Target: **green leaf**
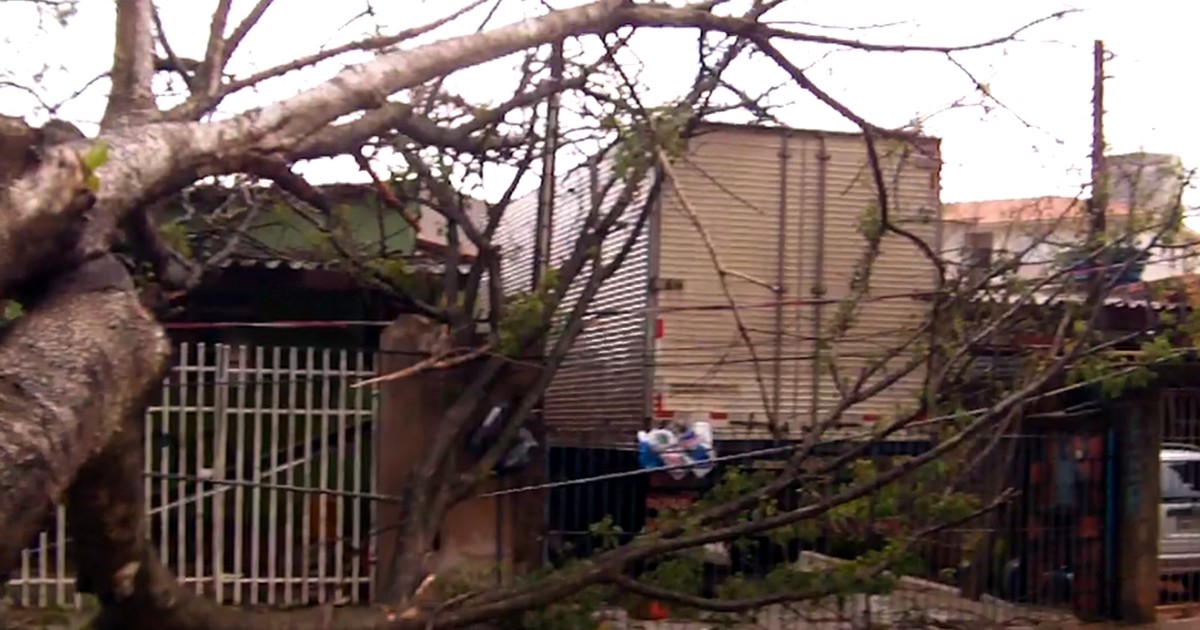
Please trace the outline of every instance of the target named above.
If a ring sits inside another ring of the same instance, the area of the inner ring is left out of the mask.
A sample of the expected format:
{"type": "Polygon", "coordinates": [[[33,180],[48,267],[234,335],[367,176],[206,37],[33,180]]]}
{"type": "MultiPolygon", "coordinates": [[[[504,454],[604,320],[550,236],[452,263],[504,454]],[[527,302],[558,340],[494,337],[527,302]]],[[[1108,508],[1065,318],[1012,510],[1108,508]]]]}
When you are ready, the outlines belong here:
{"type": "Polygon", "coordinates": [[[25,312],[23,306],[18,302],[10,300],[4,304],[3,310],[0,314],[0,321],[11,321],[19,318],[24,315],[25,312]]]}
{"type": "Polygon", "coordinates": [[[106,164],[109,158],[109,148],[107,143],[102,140],[92,145],[82,156],[82,160],[85,171],[90,174],[106,164]]]}

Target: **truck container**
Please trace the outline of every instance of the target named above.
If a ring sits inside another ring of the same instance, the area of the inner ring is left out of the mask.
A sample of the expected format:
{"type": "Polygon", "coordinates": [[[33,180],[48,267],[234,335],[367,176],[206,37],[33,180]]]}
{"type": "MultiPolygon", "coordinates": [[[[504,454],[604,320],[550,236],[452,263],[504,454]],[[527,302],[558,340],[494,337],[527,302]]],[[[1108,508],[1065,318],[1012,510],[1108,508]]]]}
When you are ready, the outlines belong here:
{"type": "MultiPolygon", "coordinates": [[[[880,200],[862,134],[706,123],[697,129],[672,165],[676,181],[666,178],[643,231],[618,271],[604,284],[588,309],[585,326],[548,390],[543,413],[553,443],[584,439],[630,447],[637,431],[667,419],[711,421],[717,440],[770,438],[768,420],[773,417],[795,439],[838,407],[843,387],[888,350],[905,342],[928,317],[937,268],[912,240],[890,233],[884,236],[851,327],[834,340],[828,337],[854,290],[852,280],[867,250],[866,234],[878,220],[880,200]]],[[[940,253],[939,200],[940,142],[924,136],[903,140],[876,140],[890,219],[940,253]]],[[[553,198],[551,266],[564,261],[584,227],[592,201],[604,196],[601,211],[611,204],[621,185],[602,190],[612,168],[602,155],[558,178],[553,198]]],[[[507,212],[500,234],[506,293],[530,289],[538,193],[516,200],[507,212]]],[[[927,371],[920,367],[886,389],[838,415],[839,430],[882,422],[915,408],[927,371]]],[[[610,260],[636,225],[642,204],[634,202],[601,251],[610,260]]],[[[891,368],[925,351],[919,342],[889,362],[891,368]]],[[[565,307],[571,307],[583,282],[580,277],[565,307]]]]}

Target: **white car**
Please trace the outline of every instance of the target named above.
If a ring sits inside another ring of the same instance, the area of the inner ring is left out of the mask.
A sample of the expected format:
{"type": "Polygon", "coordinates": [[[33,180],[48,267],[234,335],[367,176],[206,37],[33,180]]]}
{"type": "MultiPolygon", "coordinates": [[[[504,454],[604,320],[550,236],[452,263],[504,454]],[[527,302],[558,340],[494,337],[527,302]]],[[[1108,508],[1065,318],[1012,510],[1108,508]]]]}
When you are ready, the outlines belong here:
{"type": "Polygon", "coordinates": [[[1176,444],[1164,444],[1160,455],[1161,487],[1159,557],[1160,570],[1162,574],[1200,573],[1200,447],[1176,444]]]}

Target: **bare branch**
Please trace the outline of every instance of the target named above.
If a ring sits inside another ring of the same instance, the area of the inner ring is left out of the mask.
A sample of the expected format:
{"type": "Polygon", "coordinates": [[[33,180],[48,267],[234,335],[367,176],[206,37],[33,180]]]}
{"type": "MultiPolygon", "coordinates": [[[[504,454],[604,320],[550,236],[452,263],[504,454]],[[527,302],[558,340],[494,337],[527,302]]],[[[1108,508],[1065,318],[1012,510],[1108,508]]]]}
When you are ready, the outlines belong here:
{"type": "Polygon", "coordinates": [[[156,5],[152,3],[153,19],[158,40],[166,56],[166,64],[156,63],[156,69],[177,72],[189,88],[194,90],[194,68],[190,70],[186,68],[181,60],[176,54],[168,39],[156,5]]]}
{"type": "Polygon", "coordinates": [[[351,387],[356,388],[404,379],[426,371],[448,369],[471,362],[491,351],[490,345],[485,345],[478,348],[467,350],[461,349],[425,359],[416,364],[395,372],[354,383],[351,387]]]}
{"type": "MultiPolygon", "coordinates": [[[[210,110],[225,96],[262,82],[321,62],[354,51],[378,51],[433,31],[453,21],[482,4],[487,0],[475,0],[467,6],[447,16],[428,24],[406,30],[391,36],[369,38],[349,43],[303,57],[282,65],[260,71],[242,79],[237,79],[219,87],[215,81],[212,86],[213,93],[201,99],[194,99],[167,114],[169,119],[184,120],[194,119],[210,110]]],[[[258,20],[270,4],[270,0],[261,0],[255,9],[258,13],[251,13],[229,40],[234,48],[258,20]]]]}
{"type": "Polygon", "coordinates": [[[201,64],[197,79],[197,86],[204,97],[211,97],[219,88],[220,78],[226,60],[225,47],[226,43],[225,33],[228,17],[232,4],[232,0],[219,0],[210,21],[209,36],[205,56],[201,64]]]}
{"type": "Polygon", "coordinates": [[[648,27],[683,27],[700,28],[748,37],[759,37],[804,42],[871,52],[906,53],[912,52],[949,53],[983,49],[1011,42],[1030,29],[1078,12],[1074,9],[1058,11],[1029,22],[1004,35],[981,41],[963,45],[902,45],[878,44],[865,41],[804,33],[769,26],[752,19],[720,16],[710,12],[700,10],[695,6],[671,7],[660,5],[643,5],[632,11],[625,25],[648,27]]]}
{"type": "Polygon", "coordinates": [[[259,0],[248,14],[238,25],[225,43],[225,64],[227,64],[250,31],[256,26],[266,12],[272,5],[275,0],[259,0]]]}
{"type": "Polygon", "coordinates": [[[107,128],[152,120],[158,112],[153,91],[152,81],[155,70],[155,49],[153,35],[154,10],[152,0],[118,0],[117,5],[116,41],[111,73],[112,89],[101,127],[107,128]]]}

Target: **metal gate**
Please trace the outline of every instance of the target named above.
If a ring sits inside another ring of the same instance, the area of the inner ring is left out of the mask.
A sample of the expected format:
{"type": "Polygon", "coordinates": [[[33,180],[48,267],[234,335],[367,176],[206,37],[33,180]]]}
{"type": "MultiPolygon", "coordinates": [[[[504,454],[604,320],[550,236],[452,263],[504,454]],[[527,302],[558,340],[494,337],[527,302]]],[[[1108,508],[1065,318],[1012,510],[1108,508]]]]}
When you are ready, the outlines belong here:
{"type": "MultiPolygon", "coordinates": [[[[369,600],[373,575],[373,527],[375,508],[369,497],[375,486],[374,432],[376,403],[373,388],[352,388],[354,382],[375,375],[371,351],[191,344],[178,344],[171,374],[165,381],[158,404],[148,409],[145,426],[146,494],[149,502],[148,531],[159,555],[185,585],[224,604],[276,604],[369,600]]],[[[63,510],[60,506],[36,541],[23,553],[18,573],[7,585],[8,595],[17,606],[78,607],[82,600],[75,590],[63,510]]]]}

